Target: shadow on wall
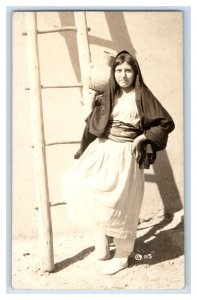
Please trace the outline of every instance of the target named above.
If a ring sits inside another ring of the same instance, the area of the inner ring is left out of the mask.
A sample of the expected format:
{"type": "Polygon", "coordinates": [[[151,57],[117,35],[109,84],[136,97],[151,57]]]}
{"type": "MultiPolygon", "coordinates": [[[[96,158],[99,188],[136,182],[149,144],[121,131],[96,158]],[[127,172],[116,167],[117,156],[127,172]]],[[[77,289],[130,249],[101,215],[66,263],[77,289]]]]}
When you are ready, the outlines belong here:
{"type": "MultiPolygon", "coordinates": [[[[90,30],[89,36],[89,44],[94,44],[98,46],[105,47],[114,50],[118,52],[124,49],[128,51],[132,54],[135,55],[136,52],[131,42],[130,38],[124,18],[123,12],[104,12],[106,20],[111,37],[111,40],[101,39],[103,38],[92,36],[90,30]]],[[[67,46],[70,57],[74,70],[76,77],[79,83],[81,80],[80,69],[79,65],[78,50],[77,45],[76,32],[60,32],[64,39],[67,46]]],[[[60,12],[59,14],[61,26],[75,26],[74,12],[66,12],[64,13],[60,12]]]]}
{"type": "Polygon", "coordinates": [[[166,150],[162,151],[160,151],[157,155],[159,156],[158,157],[153,165],[154,175],[145,174],[145,181],[149,182],[153,182],[157,184],[161,197],[163,204],[164,210],[164,214],[172,214],[182,209],[183,207],[180,196],[174,177],[172,168],[170,164],[168,156],[166,150]]]}
{"type": "MultiPolygon", "coordinates": [[[[78,51],[76,35],[76,32],[72,31],[64,31],[59,33],[64,39],[69,53],[69,58],[74,69],[75,75],[77,79],[77,82],[81,82],[80,66],[79,62],[78,51]]],[[[64,13],[60,12],[59,15],[60,20],[61,24],[62,27],[67,26],[75,26],[74,12],[66,12],[64,13]]]]}
{"type": "MultiPolygon", "coordinates": [[[[153,182],[157,184],[160,193],[164,208],[164,213],[169,214],[181,210],[183,206],[181,201],[179,192],[176,185],[174,178],[173,173],[166,151],[162,151],[158,153],[159,159],[158,158],[153,166],[154,171],[154,175],[145,174],[145,180],[149,182],[153,182]]],[[[128,32],[124,17],[123,12],[104,12],[109,31],[111,36],[111,40],[103,39],[99,37],[93,36],[89,33],[89,43],[108,48],[115,50],[118,52],[124,49],[135,55],[136,51],[133,46],[128,32]]],[[[77,42],[76,36],[76,32],[60,32],[64,39],[67,46],[76,77],[79,83],[81,80],[80,69],[79,64],[77,42]]],[[[62,11],[59,15],[62,26],[75,26],[74,12],[68,12],[62,13],[62,11]]]]}
{"type": "Polygon", "coordinates": [[[135,56],[136,52],[131,42],[130,38],[125,21],[124,16],[122,12],[105,12],[105,16],[111,38],[111,41],[107,40],[97,37],[89,35],[89,40],[90,44],[94,44],[96,45],[105,47],[110,48],[119,52],[122,50],[126,50],[128,51],[135,56]]]}

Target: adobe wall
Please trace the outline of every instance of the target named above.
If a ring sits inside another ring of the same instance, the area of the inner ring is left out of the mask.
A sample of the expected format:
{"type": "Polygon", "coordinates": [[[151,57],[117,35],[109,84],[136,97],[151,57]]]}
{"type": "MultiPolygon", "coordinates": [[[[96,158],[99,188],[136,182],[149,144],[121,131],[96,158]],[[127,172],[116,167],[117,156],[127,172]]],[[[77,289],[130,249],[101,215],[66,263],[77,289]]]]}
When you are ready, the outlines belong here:
{"type": "MultiPolygon", "coordinates": [[[[141,218],[148,218],[156,214],[162,215],[164,211],[177,211],[182,207],[183,201],[183,68],[183,58],[182,13],[176,12],[87,12],[87,23],[91,30],[89,34],[90,49],[93,62],[97,62],[102,55],[103,49],[112,49],[117,51],[125,49],[136,55],[140,65],[144,80],[151,90],[173,117],[176,125],[174,132],[170,135],[167,149],[159,153],[157,161],[151,169],[145,172],[146,183],[144,200],[141,213],[141,218]]],[[[24,89],[29,85],[28,81],[27,56],[27,37],[21,34],[26,31],[25,12],[18,12],[13,14],[13,80],[12,119],[13,155],[12,166],[13,178],[12,191],[13,207],[12,211],[13,237],[33,237],[37,235],[37,224],[35,191],[34,182],[29,103],[29,92],[24,89]]],[[[47,142],[67,140],[80,140],[84,125],[81,100],[81,90],[77,89],[50,89],[42,91],[42,96],[44,115],[45,136],[47,142]]],[[[43,35],[39,35],[39,46],[42,84],[60,85],[80,81],[80,73],[75,32],[62,32],[43,35]]],[[[59,145],[47,147],[47,158],[50,200],[52,204],[62,203],[62,199],[60,187],[60,177],[73,161],[73,156],[79,147],[78,143],[71,145],[59,145]]],[[[38,29],[44,29],[53,28],[59,26],[74,25],[73,12],[38,12],[38,29]]],[[[62,204],[51,207],[54,234],[61,234],[66,232],[67,228],[66,205],[62,204]]]]}

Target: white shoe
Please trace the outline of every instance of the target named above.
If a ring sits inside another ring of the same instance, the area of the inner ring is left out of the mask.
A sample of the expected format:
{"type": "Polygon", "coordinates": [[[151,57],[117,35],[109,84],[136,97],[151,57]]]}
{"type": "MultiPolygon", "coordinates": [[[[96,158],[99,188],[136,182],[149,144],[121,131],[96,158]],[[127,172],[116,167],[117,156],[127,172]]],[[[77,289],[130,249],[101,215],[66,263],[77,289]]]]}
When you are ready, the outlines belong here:
{"type": "Polygon", "coordinates": [[[111,259],[107,266],[102,270],[102,273],[108,275],[112,275],[127,267],[128,267],[128,258],[115,258],[111,259]]]}

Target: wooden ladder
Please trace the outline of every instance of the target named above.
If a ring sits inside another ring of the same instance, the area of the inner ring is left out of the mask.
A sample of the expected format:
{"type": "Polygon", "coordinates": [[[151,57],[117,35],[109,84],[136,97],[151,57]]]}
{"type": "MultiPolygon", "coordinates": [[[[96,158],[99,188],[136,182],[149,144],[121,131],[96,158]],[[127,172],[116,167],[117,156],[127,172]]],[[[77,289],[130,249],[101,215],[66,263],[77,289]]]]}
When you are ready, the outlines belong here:
{"type": "Polygon", "coordinates": [[[91,60],[88,39],[88,30],[86,20],[86,12],[74,12],[76,26],[69,26],[41,31],[37,29],[37,12],[26,12],[26,18],[27,32],[22,34],[27,35],[28,45],[28,65],[29,81],[30,99],[31,120],[34,160],[35,177],[36,187],[36,194],[38,205],[38,226],[39,238],[40,266],[42,271],[47,271],[49,272],[54,270],[53,236],[49,196],[48,181],[46,157],[46,146],[50,145],[45,142],[42,101],[42,95],[41,90],[48,88],[77,88],[82,87],[83,91],[82,95],[84,96],[87,92],[88,87],[85,84],[85,70],[88,64],[91,60]],[[41,85],[40,78],[39,49],[38,51],[38,34],[48,34],[56,32],[61,32],[64,31],[76,31],[77,35],[77,41],[78,51],[82,82],[76,83],[72,85],[48,86],[41,85]]]}

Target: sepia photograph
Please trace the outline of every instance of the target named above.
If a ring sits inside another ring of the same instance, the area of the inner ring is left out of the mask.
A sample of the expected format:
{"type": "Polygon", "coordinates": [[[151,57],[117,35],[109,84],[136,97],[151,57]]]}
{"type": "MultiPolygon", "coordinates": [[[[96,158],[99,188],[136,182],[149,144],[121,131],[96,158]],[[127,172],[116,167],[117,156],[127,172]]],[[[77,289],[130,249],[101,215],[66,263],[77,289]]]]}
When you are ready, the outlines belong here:
{"type": "Polygon", "coordinates": [[[13,11],[12,16],[12,204],[12,288],[16,290],[111,291],[176,290],[180,291],[185,288],[184,197],[184,45],[184,11],[172,10],[101,10],[13,11]]]}

